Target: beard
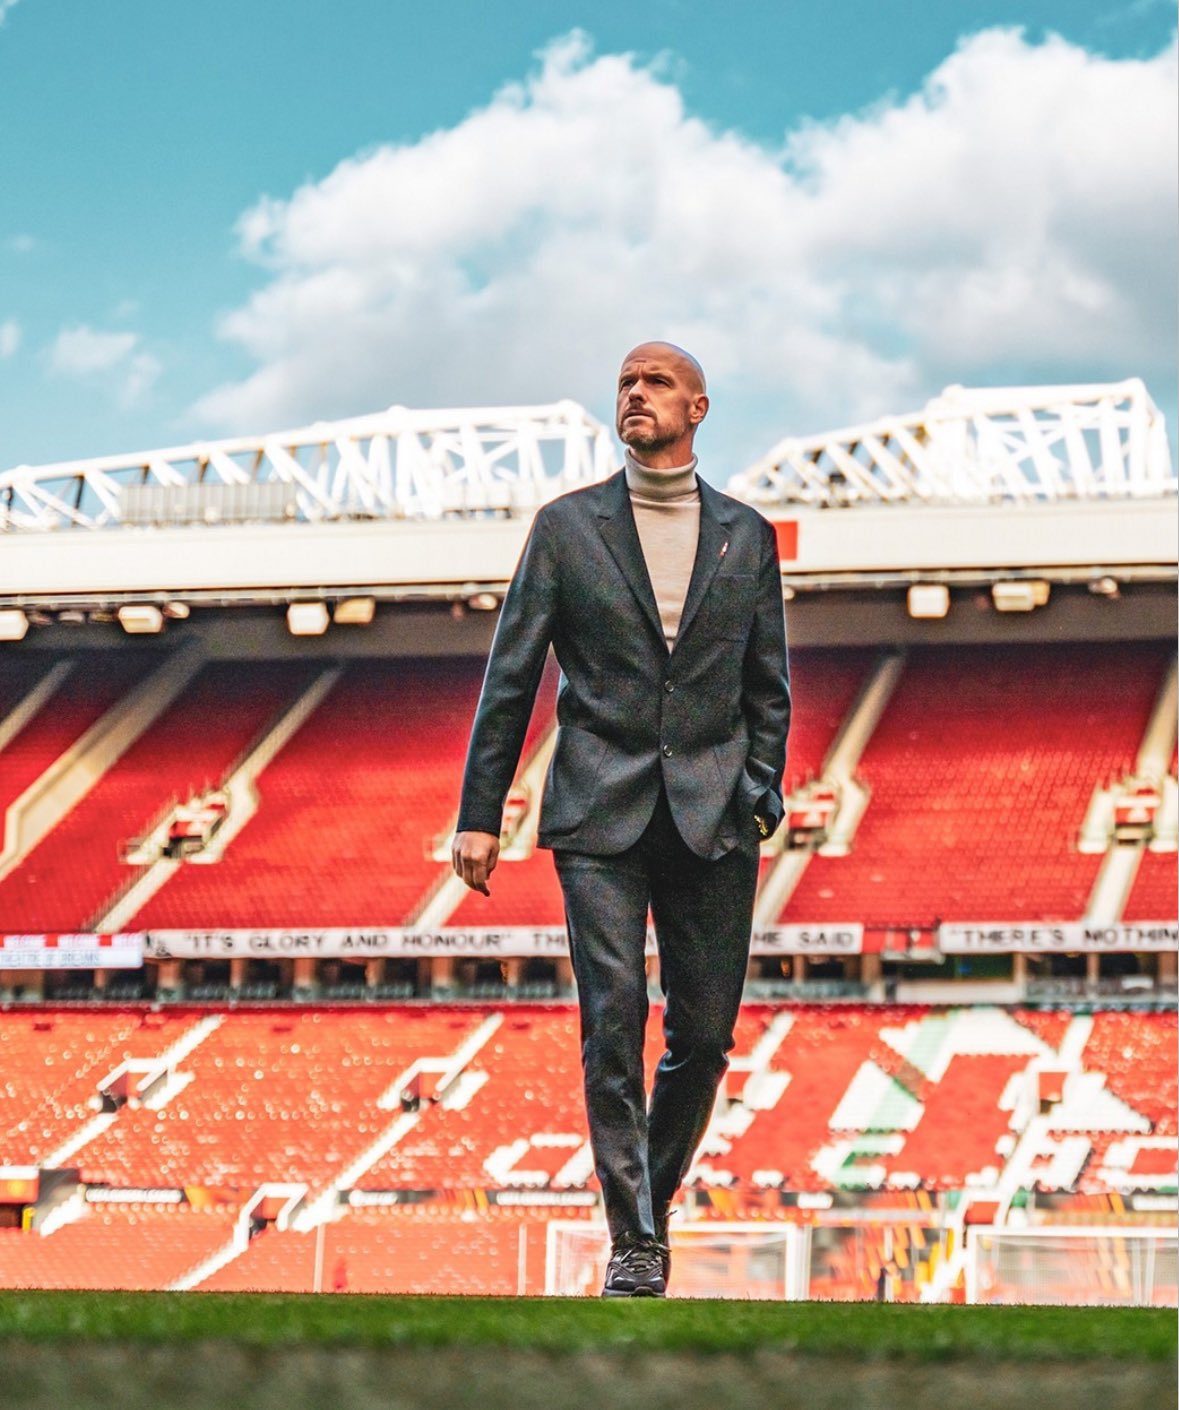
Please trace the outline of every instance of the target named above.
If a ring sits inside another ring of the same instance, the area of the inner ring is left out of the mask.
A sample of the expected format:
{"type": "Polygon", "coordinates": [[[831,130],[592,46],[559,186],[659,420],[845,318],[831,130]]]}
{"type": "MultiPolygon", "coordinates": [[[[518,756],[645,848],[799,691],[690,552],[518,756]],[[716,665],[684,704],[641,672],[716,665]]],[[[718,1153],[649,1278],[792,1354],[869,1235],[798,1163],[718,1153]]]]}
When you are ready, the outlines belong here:
{"type": "Polygon", "coordinates": [[[672,428],[661,424],[652,418],[640,418],[624,431],[621,426],[617,429],[621,442],[636,452],[649,454],[658,452],[671,445],[681,438],[687,427],[672,428]]]}

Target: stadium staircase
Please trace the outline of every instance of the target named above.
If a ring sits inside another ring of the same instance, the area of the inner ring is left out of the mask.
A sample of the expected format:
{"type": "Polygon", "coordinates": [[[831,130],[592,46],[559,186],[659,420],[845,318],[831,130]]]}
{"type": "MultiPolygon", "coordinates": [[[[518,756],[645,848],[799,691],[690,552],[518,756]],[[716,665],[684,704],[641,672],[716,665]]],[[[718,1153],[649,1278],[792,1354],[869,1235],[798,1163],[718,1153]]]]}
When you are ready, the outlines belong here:
{"type": "Polygon", "coordinates": [[[1170,653],[1156,644],[1111,645],[1096,662],[1087,650],[1075,646],[971,647],[952,652],[916,647],[860,760],[859,773],[872,794],[848,856],[813,856],[781,918],[816,924],[862,918],[870,926],[883,923],[931,930],[939,921],[995,919],[1071,920],[1084,915],[1101,859],[1077,853],[1076,840],[1096,784],[1130,771],[1143,739],[1170,653]]]}
{"type": "MultiPolygon", "coordinates": [[[[166,757],[179,762],[189,780],[177,792],[178,798],[193,788],[196,777],[226,798],[226,817],[207,846],[187,864],[208,864],[219,861],[234,838],[259,809],[257,778],[314,711],[341,676],[338,666],[315,671],[310,681],[305,666],[268,663],[263,669],[235,663],[208,669],[206,681],[199,682],[185,717],[196,721],[199,739],[174,741],[175,730],[161,730],[166,757]],[[201,686],[209,698],[207,711],[201,713],[201,686]],[[210,718],[221,718],[220,728],[209,729],[210,718]]],[[[92,920],[93,930],[102,933],[122,931],[187,862],[166,856],[164,847],[173,810],[170,802],[138,843],[140,852],[155,858],[115,894],[92,920]]]]}
{"type": "MultiPolygon", "coordinates": [[[[176,692],[117,759],[103,759],[91,748],[78,765],[93,776],[89,790],[0,885],[0,916],[10,929],[65,931],[81,928],[107,933],[121,928],[119,910],[111,897],[153,885],[158,869],[135,861],[135,840],[152,831],[152,819],[164,818],[151,858],[161,854],[175,804],[220,784],[233,761],[260,732],[265,732],[306,668],[288,663],[250,668],[239,663],[213,662],[202,666],[190,656],[183,672],[168,683],[176,692]]],[[[164,859],[158,868],[181,865],[164,859]]]]}
{"type": "Polygon", "coordinates": [[[845,855],[870,797],[855,776],[860,757],[895,688],[905,661],[902,653],[886,652],[866,671],[858,653],[796,653],[792,659],[793,690],[799,702],[792,724],[789,748],[789,777],[786,787],[787,824],[769,847],[773,860],[761,880],[755,911],[755,925],[774,925],[797,886],[815,849],[807,846],[786,847],[791,808],[804,803],[815,785],[833,790],[839,804],[817,849],[828,855],[845,855]],[[858,677],[859,689],[853,700],[847,697],[858,677]]]}
{"type": "Polygon", "coordinates": [[[437,882],[440,868],[432,852],[450,814],[483,670],[477,659],[352,662],[256,778],[257,808],[214,866],[183,865],[125,922],[139,928],[202,928],[211,923],[267,928],[399,924],[418,911],[423,897],[437,882]]]}
{"type": "MultiPolygon", "coordinates": [[[[121,757],[183,691],[200,665],[196,650],[182,650],[163,657],[130,652],[92,653],[75,665],[68,691],[59,685],[51,706],[47,697],[5,748],[0,783],[0,802],[5,808],[4,836],[0,854],[0,883],[22,864],[37,845],[78,805],[112,764],[121,757]]],[[[22,919],[11,912],[12,897],[0,900],[0,927],[15,930],[26,928],[22,919]]]]}
{"type": "MultiPolygon", "coordinates": [[[[1165,671],[1161,686],[1137,752],[1132,775],[1113,787],[1096,789],[1081,830],[1079,849],[1103,852],[1103,860],[1086,908],[1086,920],[1093,924],[1113,924],[1121,920],[1149,844],[1175,852],[1171,839],[1175,791],[1169,775],[1168,761],[1174,758],[1176,743],[1176,713],[1179,706],[1179,675],[1174,657],[1165,671]],[[1142,785],[1158,791],[1161,812],[1170,805],[1149,830],[1152,835],[1127,843],[1116,837],[1116,800],[1142,785]]],[[[1170,906],[1144,918],[1159,920],[1169,914],[1170,906]]]]}
{"type": "Polygon", "coordinates": [[[70,676],[75,662],[67,658],[57,660],[48,666],[34,658],[9,658],[0,665],[0,755],[36,716],[70,676]]]}

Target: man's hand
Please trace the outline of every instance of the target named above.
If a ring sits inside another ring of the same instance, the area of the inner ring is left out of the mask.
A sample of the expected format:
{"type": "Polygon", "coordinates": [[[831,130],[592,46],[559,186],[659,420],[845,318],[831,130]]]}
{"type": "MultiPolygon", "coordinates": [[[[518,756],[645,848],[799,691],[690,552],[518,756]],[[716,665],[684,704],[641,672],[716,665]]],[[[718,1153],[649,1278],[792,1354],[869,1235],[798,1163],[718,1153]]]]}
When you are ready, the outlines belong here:
{"type": "Polygon", "coordinates": [[[457,832],[452,845],[452,864],[455,872],[468,887],[487,896],[491,895],[487,883],[497,864],[500,847],[499,838],[492,834],[475,831],[457,832]]]}

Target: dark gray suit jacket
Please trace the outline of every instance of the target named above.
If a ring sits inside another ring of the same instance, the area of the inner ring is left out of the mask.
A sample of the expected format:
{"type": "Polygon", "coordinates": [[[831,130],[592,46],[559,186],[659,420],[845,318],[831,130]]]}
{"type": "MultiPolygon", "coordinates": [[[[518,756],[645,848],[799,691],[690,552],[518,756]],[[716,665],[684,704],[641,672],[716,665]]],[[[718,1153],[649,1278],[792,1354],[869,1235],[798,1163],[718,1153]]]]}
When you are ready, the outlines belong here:
{"type": "Polygon", "coordinates": [[[501,611],[469,746],[457,829],[499,834],[506,793],[511,785],[550,642],[562,672],[557,709],[559,733],[542,800],[539,845],[607,856],[634,845],[651,815],[662,780],[680,834],[696,854],[714,860],[755,834],[755,811],[777,826],[782,816],[781,786],[791,708],[779,562],[773,528],[755,510],[700,481],[701,510],[697,554],[673,651],[667,649],[622,471],[606,481],[561,496],[539,510],[501,611]]]}

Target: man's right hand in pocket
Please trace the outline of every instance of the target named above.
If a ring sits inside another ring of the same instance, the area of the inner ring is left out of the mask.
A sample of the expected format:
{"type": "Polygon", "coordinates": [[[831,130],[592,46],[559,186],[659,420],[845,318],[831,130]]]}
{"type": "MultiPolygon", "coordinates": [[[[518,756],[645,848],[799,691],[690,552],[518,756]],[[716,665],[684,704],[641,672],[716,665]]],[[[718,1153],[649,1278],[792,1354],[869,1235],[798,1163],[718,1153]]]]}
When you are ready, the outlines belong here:
{"type": "Polygon", "coordinates": [[[468,887],[486,896],[491,895],[487,883],[497,864],[500,847],[499,837],[489,833],[474,831],[456,833],[452,846],[452,864],[455,872],[468,887]]]}

